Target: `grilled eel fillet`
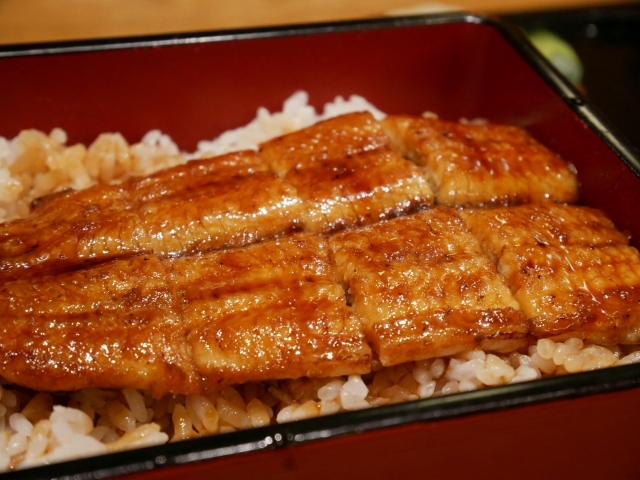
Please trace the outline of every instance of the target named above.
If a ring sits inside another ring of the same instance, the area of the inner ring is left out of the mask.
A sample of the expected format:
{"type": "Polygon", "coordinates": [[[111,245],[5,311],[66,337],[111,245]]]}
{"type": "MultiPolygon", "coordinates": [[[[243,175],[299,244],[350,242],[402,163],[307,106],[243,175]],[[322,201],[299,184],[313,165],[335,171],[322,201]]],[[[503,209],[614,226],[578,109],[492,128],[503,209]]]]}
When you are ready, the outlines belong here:
{"type": "Polygon", "coordinates": [[[371,353],[357,320],[344,300],[344,292],[336,280],[327,241],[317,235],[297,234],[290,237],[241,248],[186,257],[161,259],[153,255],[143,255],[107,262],[97,266],[53,276],[27,278],[5,283],[0,290],[0,314],[4,319],[0,331],[0,372],[7,381],[39,390],[75,390],[88,387],[149,389],[156,398],[168,393],[200,393],[216,389],[220,385],[279,378],[320,377],[369,372],[371,353]]]}
{"type": "Polygon", "coordinates": [[[383,366],[389,366],[404,362],[454,354],[476,348],[498,351],[511,351],[527,344],[527,320],[492,263],[481,254],[480,246],[454,210],[441,207],[414,215],[334,235],[330,241],[339,275],[355,309],[364,326],[364,330],[383,366]]]}
{"type": "MultiPolygon", "coordinates": [[[[446,188],[433,180],[430,164],[415,156],[422,169],[402,159],[390,147],[391,141],[368,114],[351,114],[263,144],[259,152],[243,152],[190,163],[116,186],[101,186],[81,192],[63,192],[37,202],[31,218],[0,227],[1,274],[0,311],[6,320],[0,330],[0,369],[7,380],[41,390],[73,390],[86,387],[149,389],[153,394],[205,392],[220,385],[256,380],[366,373],[379,361],[384,366],[477,348],[508,352],[526,344],[531,336],[559,338],[576,335],[590,341],[627,343],[638,342],[638,253],[604,216],[595,210],[549,204],[506,208],[454,210],[440,206],[408,217],[380,221],[431,203],[431,192],[421,172],[434,183],[437,201],[446,204],[446,188]],[[329,237],[307,233],[267,240],[299,229],[326,233],[350,227],[329,237]]],[[[473,198],[461,204],[510,203],[575,199],[575,178],[553,167],[559,160],[516,129],[503,132],[498,128],[457,125],[478,155],[499,150],[503,162],[548,162],[538,177],[512,167],[509,174],[487,167],[480,177],[470,176],[467,184],[473,198]],[[473,197],[480,181],[494,186],[490,197],[473,197]],[[517,140],[513,148],[507,146],[511,133],[517,140]]],[[[409,140],[396,136],[407,155],[413,157],[409,140]]],[[[446,177],[458,167],[444,160],[446,177]]],[[[448,159],[447,146],[436,159],[448,159]]]]}
{"type": "Polygon", "coordinates": [[[40,390],[75,390],[88,387],[149,389],[155,397],[168,393],[199,393],[229,384],[270,379],[329,376],[369,373],[375,356],[384,365],[448,354],[476,347],[510,351],[526,343],[526,320],[490,261],[479,254],[478,244],[452,209],[435,209],[329,237],[303,233],[246,247],[163,260],[153,255],[140,255],[52,276],[26,278],[5,283],[0,290],[0,314],[6,320],[0,328],[0,373],[9,381],[40,390]],[[354,307],[348,306],[345,288],[349,288],[354,307]]]}
{"type": "Polygon", "coordinates": [[[531,137],[522,129],[511,126],[487,124],[467,124],[445,121],[435,118],[419,118],[404,116],[389,116],[381,123],[391,138],[394,147],[423,167],[438,204],[454,206],[507,205],[548,202],[571,203],[577,201],[577,180],[569,165],[531,137]]]}
{"type": "Polygon", "coordinates": [[[38,201],[30,218],[0,226],[0,281],[59,272],[137,254],[153,254],[162,258],[251,244],[302,229],[312,232],[329,232],[340,228],[374,222],[433,203],[433,195],[419,167],[389,149],[389,141],[371,115],[362,113],[336,118],[265,144],[260,152],[242,152],[193,162],[160,172],[145,179],[133,178],[119,185],[100,185],[81,192],[66,192],[38,201]],[[321,150],[314,142],[323,142],[321,150]]]}
{"type": "Polygon", "coordinates": [[[478,209],[463,211],[462,215],[507,282],[522,310],[529,317],[531,335],[536,338],[549,337],[558,341],[574,336],[596,344],[640,344],[640,256],[635,248],[628,245],[628,238],[616,230],[612,222],[599,211],[585,207],[550,205],[526,205],[512,208],[478,209]]]}
{"type": "Polygon", "coordinates": [[[67,191],[37,200],[31,217],[0,226],[0,280],[60,272],[136,254],[153,254],[162,258],[246,245],[302,230],[315,233],[333,232],[342,228],[370,224],[423,207],[436,203],[448,205],[473,205],[554,201],[571,202],[577,198],[577,181],[567,165],[517,127],[465,125],[431,119],[390,116],[380,124],[368,113],[357,113],[335,118],[262,144],[259,152],[242,152],[188,163],[142,179],[135,177],[119,185],[100,185],[81,192],[67,191]],[[401,153],[418,164],[403,159],[401,153]]]}
{"type": "Polygon", "coordinates": [[[0,374],[13,383],[41,390],[74,390],[88,387],[149,389],[153,394],[206,392],[222,385],[255,380],[361,374],[380,364],[385,366],[478,348],[506,352],[525,346],[532,338],[577,336],[598,343],[637,343],[640,317],[640,255],[600,212],[588,208],[554,205],[533,205],[507,208],[454,210],[444,206],[327,236],[303,233],[246,247],[173,258],[139,255],[71,272],[5,282],[0,289],[0,374]],[[490,251],[499,268],[480,252],[490,251]]]}

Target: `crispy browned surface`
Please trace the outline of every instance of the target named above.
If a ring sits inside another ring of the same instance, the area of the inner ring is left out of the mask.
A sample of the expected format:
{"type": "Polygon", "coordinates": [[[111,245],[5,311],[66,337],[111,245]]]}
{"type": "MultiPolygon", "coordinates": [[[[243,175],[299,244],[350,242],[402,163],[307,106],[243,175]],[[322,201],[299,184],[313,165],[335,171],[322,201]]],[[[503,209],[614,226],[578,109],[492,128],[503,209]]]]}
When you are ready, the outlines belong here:
{"type": "Polygon", "coordinates": [[[422,213],[335,235],[330,240],[339,274],[349,292],[355,309],[365,327],[365,331],[383,365],[392,365],[408,361],[452,354],[478,347],[503,351],[514,349],[525,344],[527,331],[526,320],[504,282],[488,259],[478,253],[481,248],[454,211],[446,208],[435,208],[422,213]]]}
{"type": "Polygon", "coordinates": [[[149,236],[143,249],[164,257],[206,250],[242,246],[292,231],[298,227],[301,207],[294,190],[273,174],[265,172],[238,178],[190,191],[184,195],[171,197],[141,205],[140,217],[143,231],[149,236]]]}
{"type": "Polygon", "coordinates": [[[194,351],[196,364],[207,379],[221,379],[228,383],[279,378],[295,378],[301,376],[324,377],[349,373],[366,373],[370,367],[370,351],[364,340],[360,325],[347,306],[344,291],[340,288],[330,261],[327,241],[317,236],[300,234],[291,238],[209,256],[208,265],[200,269],[196,279],[188,258],[173,260],[177,275],[189,277],[188,288],[178,294],[189,303],[183,312],[189,331],[188,339],[194,351]]]}
{"type": "Polygon", "coordinates": [[[338,159],[311,163],[307,166],[293,169],[285,176],[285,180],[295,188],[303,205],[302,219],[303,229],[312,232],[326,232],[348,227],[373,223],[434,203],[430,189],[419,168],[387,150],[377,150],[358,155],[348,159],[338,159]]]}
{"type": "Polygon", "coordinates": [[[396,148],[423,167],[438,204],[463,206],[482,205],[499,205],[546,202],[550,201],[571,203],[577,201],[577,181],[565,162],[536,141],[523,130],[516,127],[497,125],[471,125],[430,118],[419,118],[403,116],[389,116],[382,123],[396,148]]]}
{"type": "Polygon", "coordinates": [[[381,223],[365,228],[347,231],[329,238],[340,278],[346,288],[362,266],[370,265],[374,270],[380,267],[385,268],[388,262],[410,265],[420,265],[437,260],[446,255],[461,253],[480,254],[480,248],[476,240],[468,234],[464,224],[451,208],[437,207],[419,214],[381,223]]]}
{"type": "MultiPolygon", "coordinates": [[[[419,167],[392,151],[381,127],[367,114],[354,113],[263,144],[261,153],[245,152],[194,162],[116,186],[100,186],[81,192],[63,192],[38,201],[30,219],[0,226],[0,373],[9,381],[40,390],[74,390],[88,387],[149,389],[153,394],[206,392],[220,385],[259,380],[362,374],[371,369],[371,348],[384,366],[478,349],[507,352],[525,345],[530,335],[560,339],[573,335],[595,343],[640,343],[640,255],[598,210],[550,203],[460,210],[438,207],[392,220],[387,219],[432,204],[432,193],[419,167]],[[305,233],[268,241],[272,237],[301,228],[313,233],[363,225],[326,238],[305,233]],[[26,272],[32,278],[14,279],[26,272]]],[[[544,189],[575,195],[575,179],[562,162],[517,129],[395,117],[386,124],[404,135],[406,154],[423,163],[440,195],[449,192],[451,201],[474,204],[558,200],[544,189]],[[427,142],[424,131],[441,132],[427,142]]]]}
{"type": "Polygon", "coordinates": [[[415,208],[433,204],[433,195],[420,169],[389,148],[390,140],[370,113],[354,113],[327,120],[305,129],[270,141],[262,145],[260,151],[270,167],[296,189],[304,207],[302,222],[306,232],[327,232],[346,227],[368,224],[411,211],[415,208]]]}
{"type": "Polygon", "coordinates": [[[555,339],[577,337],[599,344],[622,343],[639,343],[640,336],[640,257],[635,249],[628,246],[628,238],[616,229],[612,222],[598,210],[584,207],[557,205],[527,205],[505,208],[462,210],[461,215],[482,244],[485,251],[498,265],[498,271],[506,277],[508,285],[530,322],[531,334],[535,337],[551,337],[555,339]]]}
{"type": "Polygon", "coordinates": [[[34,212],[42,213],[45,206],[51,214],[57,215],[71,204],[82,204],[105,208],[125,199],[132,201],[146,201],[168,196],[210,184],[240,176],[245,176],[258,172],[265,172],[269,171],[265,161],[254,151],[242,151],[234,153],[198,160],[193,160],[184,164],[162,170],[152,175],[141,177],[133,177],[119,185],[101,185],[81,191],[69,191],[40,198],[34,202],[34,212]]]}
{"type": "Polygon", "coordinates": [[[219,248],[241,246],[297,229],[300,205],[294,191],[275,175],[263,170],[255,153],[245,152],[192,163],[166,170],[148,178],[134,178],[118,186],[99,186],[80,192],[71,192],[55,197],[37,209],[31,218],[0,226],[0,279],[8,280],[27,275],[49,274],[132,254],[151,253],[162,257],[219,248]]]}
{"type": "Polygon", "coordinates": [[[348,159],[360,154],[380,149],[388,149],[391,141],[381,128],[380,123],[376,121],[370,113],[351,113],[320,122],[310,127],[266,142],[260,146],[260,153],[270,166],[273,171],[284,177],[291,169],[309,166],[310,163],[320,163],[330,160],[348,159]]]}
{"type": "Polygon", "coordinates": [[[495,309],[445,310],[436,308],[427,316],[423,313],[411,312],[404,317],[374,324],[371,328],[370,336],[374,351],[379,352],[382,364],[386,366],[409,361],[453,355],[475,349],[507,353],[518,349],[527,343],[526,337],[528,328],[521,312],[508,307],[495,309]]]}
{"type": "Polygon", "coordinates": [[[260,380],[307,377],[327,377],[349,374],[361,374],[370,372],[370,351],[361,333],[359,324],[346,305],[343,291],[336,283],[320,282],[310,285],[298,285],[287,287],[265,287],[227,295],[223,298],[196,303],[184,314],[191,330],[188,337],[199,370],[209,382],[240,383],[260,380]]]}
{"type": "Polygon", "coordinates": [[[139,256],[131,259],[109,262],[96,267],[50,277],[25,279],[5,283],[0,289],[0,305],[3,321],[0,330],[0,368],[4,378],[17,384],[39,390],[74,390],[88,387],[121,388],[127,387],[148,389],[158,397],[168,391],[190,393],[202,390],[201,380],[194,367],[189,345],[185,339],[183,323],[175,311],[175,295],[167,279],[167,265],[152,256],[139,256]]]}
{"type": "Polygon", "coordinates": [[[370,352],[358,323],[350,311],[330,263],[327,242],[320,237],[301,234],[284,239],[243,248],[189,257],[160,260],[153,256],[142,256],[109,262],[96,267],[49,277],[7,282],[0,291],[3,326],[0,330],[0,363],[3,376],[10,381],[39,390],[72,390],[89,387],[149,389],[156,397],[166,393],[197,393],[212,389],[217,385],[264,379],[366,373],[370,367],[370,352]]]}
{"type": "Polygon", "coordinates": [[[532,204],[523,206],[479,209],[462,209],[460,213],[476,238],[480,241],[484,251],[495,263],[507,247],[534,245],[566,246],[579,245],[595,247],[616,244],[628,244],[628,238],[617,229],[608,217],[598,210],[586,207],[551,204],[532,204]]]}
{"type": "Polygon", "coordinates": [[[371,223],[407,212],[433,203],[433,195],[420,169],[388,148],[389,140],[370,114],[353,114],[329,120],[271,141],[262,146],[262,153],[244,152],[192,162],[160,172],[147,178],[133,178],[117,186],[97,186],[81,192],[62,192],[37,201],[32,216],[28,219],[0,226],[0,279],[7,280],[28,276],[57,273],[131,255],[152,253],[161,257],[176,256],[214,249],[242,246],[301,229],[311,232],[328,232],[345,227],[371,223]]]}
{"type": "Polygon", "coordinates": [[[575,246],[571,247],[527,246],[506,249],[500,260],[498,269],[506,278],[516,298],[530,321],[531,332],[536,338],[549,337],[560,340],[575,336],[596,344],[632,344],[640,342],[640,256],[635,248],[623,245],[594,248],[575,246]]]}

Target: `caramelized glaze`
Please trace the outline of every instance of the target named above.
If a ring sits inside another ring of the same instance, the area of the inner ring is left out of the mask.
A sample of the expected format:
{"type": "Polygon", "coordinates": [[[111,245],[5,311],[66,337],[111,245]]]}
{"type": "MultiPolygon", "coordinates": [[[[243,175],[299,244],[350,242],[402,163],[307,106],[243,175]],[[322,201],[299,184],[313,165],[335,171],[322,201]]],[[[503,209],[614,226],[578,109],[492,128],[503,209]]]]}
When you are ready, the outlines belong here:
{"type": "Polygon", "coordinates": [[[380,221],[433,203],[433,195],[420,169],[388,148],[389,140],[371,115],[363,113],[338,117],[271,141],[262,146],[261,152],[242,152],[192,162],[160,172],[147,178],[132,178],[120,185],[100,185],[80,192],[66,191],[36,201],[30,218],[0,226],[0,278],[5,281],[27,276],[57,273],[136,254],[153,254],[164,258],[216,249],[237,247],[269,239],[301,229],[318,233],[380,221]]]}
{"type": "Polygon", "coordinates": [[[597,344],[640,343],[640,256],[635,248],[628,246],[628,238],[616,229],[610,220],[599,211],[585,207],[557,205],[527,205],[507,208],[462,210],[461,214],[483,246],[486,253],[497,263],[499,272],[504,275],[510,288],[530,322],[531,335],[536,338],[550,337],[559,341],[574,336],[597,344]]]}
{"type": "Polygon", "coordinates": [[[376,121],[370,113],[363,112],[348,114],[319,122],[312,126],[266,142],[260,146],[260,153],[267,162],[272,170],[282,177],[292,170],[298,168],[303,168],[312,163],[321,163],[332,160],[349,159],[361,154],[381,149],[386,151],[391,143],[389,138],[382,129],[380,123],[376,121]]]}
{"type": "Polygon", "coordinates": [[[536,245],[564,246],[581,245],[594,247],[617,244],[628,245],[628,238],[618,230],[602,212],[588,207],[550,204],[532,204],[513,207],[505,207],[481,209],[462,209],[460,214],[483,247],[483,250],[495,263],[506,248],[513,246],[536,245]]]}
{"type": "Polygon", "coordinates": [[[113,261],[95,267],[53,276],[28,278],[4,283],[0,290],[2,298],[0,306],[4,320],[0,329],[0,369],[5,380],[38,390],[61,391],[93,387],[108,388],[137,388],[150,390],[156,397],[168,392],[196,393],[203,388],[200,375],[194,368],[182,321],[175,311],[175,295],[167,279],[167,265],[152,256],[137,256],[130,259],[113,261]]]}
{"type": "Polygon", "coordinates": [[[263,379],[340,375],[346,373],[367,373],[370,368],[371,355],[358,322],[349,309],[330,262],[328,244],[321,237],[299,234],[285,239],[242,248],[187,257],[162,260],[150,255],[112,261],[95,267],[48,277],[27,279],[5,283],[0,291],[2,313],[5,319],[0,334],[0,363],[2,374],[8,381],[39,390],[74,390],[91,387],[149,389],[155,397],[168,393],[204,393],[221,385],[263,379]]]}
{"type": "Polygon", "coordinates": [[[259,161],[254,153],[246,152],[188,164],[165,171],[146,179],[133,178],[121,185],[103,185],[79,192],[70,192],[52,199],[36,209],[31,218],[0,226],[0,278],[6,280],[35,275],[50,274],[135,254],[152,254],[163,257],[220,248],[240,246],[292,231],[298,224],[300,203],[293,190],[274,174],[260,170],[259,161]]]}
{"type": "Polygon", "coordinates": [[[479,253],[480,246],[453,210],[440,207],[424,212],[333,236],[330,241],[339,275],[348,291],[355,310],[365,327],[365,331],[383,365],[392,365],[408,361],[452,354],[482,346],[486,348],[512,349],[526,344],[527,327],[526,320],[503,280],[489,261],[479,253]],[[509,343],[497,342],[498,338],[509,343]]]}
{"type": "Polygon", "coordinates": [[[433,203],[433,195],[420,169],[389,148],[390,140],[370,113],[354,113],[324,121],[303,130],[269,141],[262,145],[260,151],[270,167],[296,189],[304,207],[302,222],[305,230],[311,232],[331,232],[342,228],[374,223],[433,203]]]}
{"type": "Polygon", "coordinates": [[[382,150],[364,153],[348,159],[330,160],[322,162],[315,162],[305,167],[299,167],[292,170],[285,176],[285,180],[295,187],[304,207],[302,215],[302,225],[307,232],[328,232],[347,227],[370,224],[411,211],[418,207],[432,204],[433,198],[430,190],[418,167],[408,162],[392,152],[382,150]]]}
{"type": "Polygon", "coordinates": [[[489,125],[474,125],[392,116],[383,122],[391,140],[369,113],[345,115],[263,144],[259,152],[243,152],[192,162],[143,178],[133,178],[120,185],[102,185],[80,192],[60,192],[35,202],[31,218],[0,226],[0,316],[0,372],[6,380],[38,390],[75,390],[88,387],[149,389],[157,398],[166,393],[207,393],[222,385],[272,379],[318,378],[369,372],[377,360],[384,366],[457,353],[476,348],[509,353],[534,339],[578,337],[597,343],[640,343],[640,254],[602,213],[589,208],[552,204],[576,200],[576,180],[567,165],[518,128],[489,125]],[[521,206],[463,209],[434,207],[430,181],[438,203],[459,205],[535,203],[521,206]],[[403,159],[392,146],[419,164],[403,159]]]}
{"type": "Polygon", "coordinates": [[[536,338],[549,337],[556,340],[564,340],[571,337],[577,337],[592,343],[603,345],[640,343],[640,256],[635,248],[621,245],[596,248],[577,246],[570,248],[529,246],[509,248],[500,259],[499,270],[507,279],[515,297],[530,320],[531,333],[536,338]]]}
{"type": "Polygon", "coordinates": [[[488,124],[469,124],[445,121],[434,118],[418,118],[403,116],[389,116],[381,123],[392,139],[394,147],[423,167],[438,204],[453,206],[502,205],[549,202],[575,202],[577,198],[577,180],[565,162],[536,141],[522,129],[511,126],[488,124]]]}
{"type": "Polygon", "coordinates": [[[172,259],[172,282],[179,286],[176,292],[183,303],[183,316],[187,330],[187,337],[199,370],[208,382],[240,383],[250,380],[262,380],[280,378],[296,378],[301,376],[326,377],[350,372],[365,373],[370,370],[370,353],[359,324],[347,306],[344,292],[337,283],[326,240],[314,235],[300,234],[293,237],[237,250],[207,255],[195,270],[190,258],[172,259]]]}

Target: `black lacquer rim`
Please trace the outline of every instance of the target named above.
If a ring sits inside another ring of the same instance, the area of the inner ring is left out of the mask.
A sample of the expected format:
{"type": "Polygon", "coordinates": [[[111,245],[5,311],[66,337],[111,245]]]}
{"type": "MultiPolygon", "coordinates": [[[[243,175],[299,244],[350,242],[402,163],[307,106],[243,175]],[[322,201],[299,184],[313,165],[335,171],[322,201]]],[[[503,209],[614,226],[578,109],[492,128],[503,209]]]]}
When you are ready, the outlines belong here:
{"type": "MultiPolygon", "coordinates": [[[[23,480],[47,478],[84,480],[105,478],[212,459],[247,452],[281,448],[306,442],[418,422],[432,421],[599,393],[611,392],[640,386],[640,365],[629,365],[601,370],[543,379],[364,410],[196,439],[0,474],[3,480],[19,479],[23,480]]],[[[0,59],[9,57],[92,52],[133,48],[164,47],[213,42],[246,40],[364,30],[437,25],[462,22],[487,25],[497,29],[534,69],[572,109],[616,154],[636,175],[640,177],[640,155],[598,111],[552,66],[535,49],[517,27],[491,17],[465,13],[443,14],[268,28],[155,36],[40,44],[0,46],[0,59]]]]}
{"type": "Polygon", "coordinates": [[[370,30],[408,26],[433,25],[456,23],[486,23],[489,17],[467,13],[444,13],[420,16],[377,18],[360,20],[292,25],[272,27],[181,33],[91,40],[7,45],[0,46],[0,58],[7,57],[92,52],[133,48],[163,47],[218,42],[273,38],[289,36],[308,35],[364,30],[370,30]]]}

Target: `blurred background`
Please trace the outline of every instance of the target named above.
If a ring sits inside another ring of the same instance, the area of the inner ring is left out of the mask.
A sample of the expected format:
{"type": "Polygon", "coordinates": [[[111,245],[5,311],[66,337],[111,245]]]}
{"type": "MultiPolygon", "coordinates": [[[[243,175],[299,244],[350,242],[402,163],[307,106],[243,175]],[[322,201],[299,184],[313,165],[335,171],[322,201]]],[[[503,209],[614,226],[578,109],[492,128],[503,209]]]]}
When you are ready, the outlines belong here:
{"type": "Polygon", "coordinates": [[[414,0],[0,0],[0,44],[37,42],[197,31],[353,19],[380,16],[392,12],[401,14],[457,7],[466,10],[498,14],[621,4],[621,0],[456,0],[437,3],[414,0]]]}
{"type": "Polygon", "coordinates": [[[522,27],[531,37],[535,44],[636,146],[640,146],[639,112],[640,108],[640,3],[621,0],[460,0],[429,2],[418,0],[0,0],[0,47],[15,44],[163,34],[358,19],[384,16],[429,13],[450,10],[464,10],[497,15],[522,27]]]}

